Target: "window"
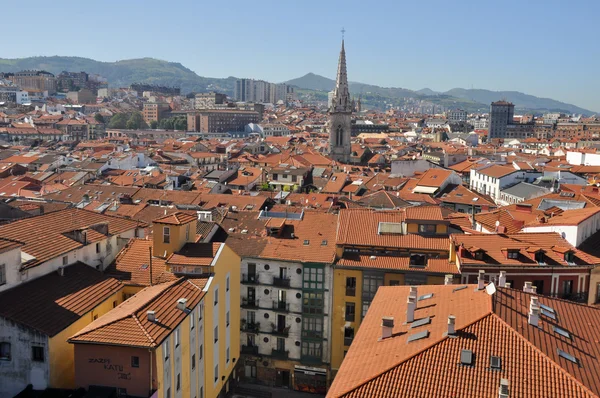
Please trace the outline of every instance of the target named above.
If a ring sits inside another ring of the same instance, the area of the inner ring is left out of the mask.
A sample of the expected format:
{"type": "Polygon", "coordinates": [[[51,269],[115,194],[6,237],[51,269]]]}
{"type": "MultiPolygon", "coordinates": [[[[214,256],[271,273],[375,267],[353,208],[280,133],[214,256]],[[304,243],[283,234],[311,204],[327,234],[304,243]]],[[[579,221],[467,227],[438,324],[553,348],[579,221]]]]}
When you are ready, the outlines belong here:
{"type": "Polygon", "coordinates": [[[322,314],[324,305],[323,297],[323,293],[305,293],[303,299],[303,312],[310,314],[322,314]]]}
{"type": "Polygon", "coordinates": [[[0,285],[4,285],[6,282],[6,268],[5,264],[0,264],[0,285]]]}
{"type": "Polygon", "coordinates": [[[226,326],[229,327],[230,323],[230,313],[228,310],[226,313],[226,326]]]}
{"type": "Polygon", "coordinates": [[[32,346],[32,360],[38,362],[44,362],[44,347],[40,346],[32,346]]]}
{"type": "Polygon", "coordinates": [[[383,275],[375,275],[363,274],[363,288],[362,295],[363,301],[365,300],[370,302],[374,297],[376,293],[378,288],[384,284],[384,280],[383,275]]]}
{"type": "Polygon", "coordinates": [[[230,289],[230,279],[228,275],[226,278],[226,291],[228,292],[230,289]]]}
{"type": "Polygon", "coordinates": [[[356,292],[356,278],[354,277],[346,277],[346,296],[355,296],[356,292]]]}
{"type": "Polygon", "coordinates": [[[345,308],[345,320],[350,322],[354,322],[355,320],[355,303],[347,302],[345,308]]]}
{"type": "Polygon", "coordinates": [[[541,251],[539,251],[535,253],[535,261],[539,263],[543,263],[545,258],[544,253],[541,251]]]}
{"type": "Polygon", "coordinates": [[[68,263],[68,256],[63,256],[62,260],[62,264],[65,265],[69,264],[68,263]]]}
{"type": "Polygon", "coordinates": [[[228,346],[226,349],[226,363],[229,363],[230,359],[230,349],[228,346]]]}
{"type": "Polygon", "coordinates": [[[218,379],[218,365],[219,364],[215,365],[214,374],[214,382],[216,383],[218,379]]]}
{"type": "Polygon", "coordinates": [[[137,356],[132,356],[131,359],[131,367],[135,368],[139,368],[139,357],[137,356]]]}
{"type": "Polygon", "coordinates": [[[361,316],[363,318],[366,316],[368,309],[370,305],[370,301],[368,302],[363,301],[362,305],[362,309],[361,316]]]}
{"type": "Polygon", "coordinates": [[[280,351],[285,351],[285,338],[277,338],[277,350],[280,351]]]}
{"type": "Polygon", "coordinates": [[[324,272],[323,268],[319,267],[314,267],[304,266],[303,285],[303,289],[317,289],[322,290],[324,287],[324,272]]]}
{"type": "Polygon", "coordinates": [[[11,347],[10,343],[6,342],[0,342],[0,360],[10,360],[11,358],[11,347]]]}
{"type": "Polygon", "coordinates": [[[189,223],[186,228],[186,241],[189,241],[190,233],[190,228],[189,223]]]}
{"type": "Polygon", "coordinates": [[[117,301],[113,301],[112,305],[113,303],[113,308],[116,308],[117,304],[117,301]]]}
{"type": "Polygon", "coordinates": [[[390,280],[389,286],[400,286],[400,281],[398,280],[390,280]]]}
{"type": "Polygon", "coordinates": [[[480,250],[479,250],[474,253],[475,260],[483,260],[484,255],[484,251],[480,250]]]}
{"type": "Polygon", "coordinates": [[[419,233],[422,234],[435,234],[436,232],[436,225],[434,224],[420,224],[419,227],[419,233]]]}
{"type": "Polygon", "coordinates": [[[569,263],[573,263],[574,261],[574,253],[571,251],[567,251],[566,253],[565,251],[564,257],[565,261],[569,263]]]}
{"type": "Polygon", "coordinates": [[[181,330],[177,329],[175,331],[175,347],[178,347],[180,344],[180,331],[181,330]]]}
{"type": "Polygon", "coordinates": [[[170,243],[170,227],[163,227],[163,243],[170,243]]]}
{"type": "Polygon", "coordinates": [[[346,346],[350,346],[353,340],[354,336],[354,328],[350,327],[345,327],[344,330],[344,345],[346,346]]]}
{"type": "Polygon", "coordinates": [[[200,304],[199,309],[199,320],[200,322],[203,318],[203,308],[204,308],[203,304],[204,303],[200,304]]]}
{"type": "Polygon", "coordinates": [[[195,318],[196,317],[192,316],[190,318],[190,330],[193,330],[195,326],[195,318]]]}
{"type": "Polygon", "coordinates": [[[218,303],[218,289],[219,288],[215,289],[214,294],[214,305],[217,305],[218,303]]]}
{"type": "Polygon", "coordinates": [[[310,357],[319,358],[319,360],[322,356],[322,343],[318,342],[308,342],[304,341],[306,342],[302,342],[302,356],[306,356],[310,357]]]}
{"type": "Polygon", "coordinates": [[[199,349],[199,359],[200,361],[203,357],[203,344],[200,344],[199,349]]]}
{"type": "Polygon", "coordinates": [[[194,370],[196,365],[196,355],[194,354],[193,353],[191,358],[192,364],[192,370],[194,370]]]}
{"type": "Polygon", "coordinates": [[[96,253],[100,253],[101,249],[100,247],[100,243],[96,243],[96,253]]]}
{"type": "Polygon", "coordinates": [[[203,386],[201,386],[200,389],[200,393],[199,398],[204,398],[203,391],[203,386]]]}
{"type": "Polygon", "coordinates": [[[215,343],[218,342],[218,326],[219,325],[215,326],[214,331],[214,341],[215,343]]]}
{"type": "Polygon", "coordinates": [[[164,358],[166,362],[169,359],[170,351],[169,341],[168,338],[166,342],[165,342],[163,350],[164,350],[164,358]]]}
{"type": "Polygon", "coordinates": [[[171,393],[170,395],[171,390],[172,389],[168,388],[166,394],[166,398],[171,398],[171,393]]]}
{"type": "Polygon", "coordinates": [[[178,392],[181,388],[180,377],[180,373],[177,374],[176,383],[176,389],[178,392]]]}
{"type": "Polygon", "coordinates": [[[519,255],[519,251],[513,250],[509,250],[507,254],[507,258],[510,259],[518,259],[519,255]]]}

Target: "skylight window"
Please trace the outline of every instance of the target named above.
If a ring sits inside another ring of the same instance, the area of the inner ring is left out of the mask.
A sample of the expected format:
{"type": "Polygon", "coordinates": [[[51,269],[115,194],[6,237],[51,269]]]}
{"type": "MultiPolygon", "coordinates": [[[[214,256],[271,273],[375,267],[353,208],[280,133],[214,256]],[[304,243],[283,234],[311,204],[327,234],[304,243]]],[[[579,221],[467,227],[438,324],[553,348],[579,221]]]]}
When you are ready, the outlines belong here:
{"type": "Polygon", "coordinates": [[[322,240],[321,246],[322,245],[323,246],[327,246],[328,242],[327,240],[322,240]]]}
{"type": "Polygon", "coordinates": [[[419,332],[412,335],[408,337],[407,343],[425,338],[427,338],[429,334],[429,332],[428,330],[424,330],[426,331],[419,332]]]}
{"type": "Polygon", "coordinates": [[[461,286],[453,289],[453,292],[455,292],[466,289],[468,287],[466,284],[465,286],[461,286]]]}
{"type": "Polygon", "coordinates": [[[490,359],[490,368],[496,370],[501,370],[501,358],[497,356],[491,356],[490,359]]]}
{"type": "Polygon", "coordinates": [[[430,294],[423,295],[418,297],[418,301],[420,301],[432,298],[433,297],[433,293],[428,293],[430,294]]]}
{"type": "Polygon", "coordinates": [[[303,245],[309,245],[310,241],[308,240],[304,240],[303,245]]]}
{"type": "Polygon", "coordinates": [[[426,317],[415,321],[411,324],[411,329],[414,328],[422,326],[430,323],[431,321],[430,317],[426,317]]]}
{"type": "Polygon", "coordinates": [[[473,365],[473,352],[470,350],[463,350],[461,351],[460,360],[462,365],[469,366],[473,365]]]}
{"type": "Polygon", "coordinates": [[[539,307],[544,310],[551,313],[555,313],[555,310],[551,307],[547,306],[543,304],[539,304],[539,307]]]}
{"type": "Polygon", "coordinates": [[[571,336],[569,332],[556,326],[553,326],[554,332],[560,335],[569,339],[571,339],[571,336]]]}
{"type": "Polygon", "coordinates": [[[558,355],[563,358],[567,360],[576,364],[578,364],[578,362],[577,358],[570,354],[566,352],[559,349],[557,349],[558,355]]]}
{"type": "Polygon", "coordinates": [[[555,313],[550,312],[542,308],[541,310],[541,314],[553,320],[556,320],[556,316],[555,313]]]}

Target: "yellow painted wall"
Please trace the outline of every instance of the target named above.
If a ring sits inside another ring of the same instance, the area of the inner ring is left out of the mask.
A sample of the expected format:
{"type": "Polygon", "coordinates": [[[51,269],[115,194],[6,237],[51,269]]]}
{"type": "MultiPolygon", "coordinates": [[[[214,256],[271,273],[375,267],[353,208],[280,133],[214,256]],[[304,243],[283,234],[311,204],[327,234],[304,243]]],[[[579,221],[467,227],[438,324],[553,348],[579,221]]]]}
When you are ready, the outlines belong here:
{"type": "Polygon", "coordinates": [[[447,225],[443,224],[437,224],[436,227],[436,234],[446,234],[448,233],[448,229],[447,225]]]}
{"type": "MultiPolygon", "coordinates": [[[[191,371],[191,355],[198,350],[196,349],[192,352],[189,346],[190,336],[190,316],[188,315],[180,325],[180,335],[182,347],[181,348],[181,378],[182,398],[190,398],[196,395],[196,385],[191,385],[190,375],[191,371]]],[[[173,385],[176,386],[176,375],[173,374],[173,385]]],[[[196,366],[198,366],[198,358],[196,358],[196,366]]],[[[196,333],[196,328],[194,328],[193,333],[196,333]]]]}
{"type": "Polygon", "coordinates": [[[165,256],[165,250],[167,256],[172,253],[181,249],[184,244],[188,242],[194,242],[196,237],[196,227],[197,221],[193,221],[184,225],[171,225],[156,223],[153,224],[153,255],[160,257],[165,256]],[[170,228],[170,243],[163,243],[163,233],[164,227],[170,228]],[[186,231],[189,227],[189,236],[186,241],[186,231]]]}
{"type": "Polygon", "coordinates": [[[49,387],[54,388],[62,388],[71,389],[75,388],[74,359],[74,345],[67,342],[67,340],[93,321],[96,315],[100,317],[113,309],[113,301],[118,305],[123,302],[123,288],[118,291],[85,315],[55,336],[49,339],[49,366],[50,372],[49,379],[49,387]]]}
{"type": "Polygon", "coordinates": [[[590,279],[589,289],[588,304],[591,304],[589,305],[595,304],[597,295],[598,295],[598,283],[600,283],[600,267],[597,266],[591,270],[590,279]]]}
{"type": "Polygon", "coordinates": [[[331,366],[333,370],[339,369],[344,357],[344,328],[346,324],[345,317],[345,306],[346,302],[351,302],[355,303],[355,321],[349,324],[355,328],[355,336],[360,324],[362,309],[361,293],[362,291],[362,271],[358,270],[339,269],[334,269],[333,284],[333,303],[331,325],[331,333],[332,337],[331,348],[331,366]],[[355,296],[346,296],[346,277],[356,277],[356,285],[355,296]]]}
{"type": "Polygon", "coordinates": [[[384,276],[384,284],[385,286],[389,286],[391,285],[390,281],[399,281],[399,285],[404,285],[404,274],[390,273],[386,273],[384,276]]]}
{"type": "Polygon", "coordinates": [[[409,223],[408,225],[407,223],[407,233],[418,233],[418,224],[409,223]]]}
{"type": "Polygon", "coordinates": [[[123,295],[129,295],[129,296],[137,294],[137,293],[145,288],[145,286],[139,286],[129,285],[125,285],[122,292],[123,292],[123,295]]]}
{"type": "Polygon", "coordinates": [[[233,357],[238,361],[240,357],[240,267],[241,261],[240,257],[224,244],[215,267],[213,280],[205,298],[205,311],[204,372],[205,398],[216,398],[224,384],[220,380],[214,384],[214,345],[213,335],[214,331],[213,314],[215,310],[214,303],[214,288],[218,285],[219,292],[218,305],[220,311],[219,318],[219,348],[220,352],[219,373],[227,379],[234,368],[233,357]],[[229,272],[230,279],[230,359],[228,365],[226,361],[226,277],[229,272]]]}

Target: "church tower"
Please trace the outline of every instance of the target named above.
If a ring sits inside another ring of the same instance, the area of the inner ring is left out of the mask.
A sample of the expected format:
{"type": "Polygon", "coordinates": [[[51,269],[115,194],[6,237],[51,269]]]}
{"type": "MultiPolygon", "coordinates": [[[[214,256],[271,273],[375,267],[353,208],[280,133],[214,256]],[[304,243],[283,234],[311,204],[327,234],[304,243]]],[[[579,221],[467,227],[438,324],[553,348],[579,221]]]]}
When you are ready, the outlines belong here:
{"type": "Polygon", "coordinates": [[[342,44],[339,59],[336,82],[331,105],[329,109],[328,129],[329,135],[329,152],[332,159],[339,162],[349,163],[351,155],[351,125],[352,103],[349,93],[346,66],[346,59],[344,45],[344,41],[342,38],[342,44]]]}

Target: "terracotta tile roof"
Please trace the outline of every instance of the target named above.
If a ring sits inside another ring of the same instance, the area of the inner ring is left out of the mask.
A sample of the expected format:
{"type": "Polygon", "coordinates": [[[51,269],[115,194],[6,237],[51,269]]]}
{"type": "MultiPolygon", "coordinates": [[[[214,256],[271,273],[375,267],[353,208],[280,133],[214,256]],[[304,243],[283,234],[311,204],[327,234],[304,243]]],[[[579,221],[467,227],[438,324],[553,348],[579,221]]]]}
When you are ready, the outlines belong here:
{"type": "Polygon", "coordinates": [[[400,198],[398,193],[393,193],[383,190],[381,190],[361,197],[356,201],[365,207],[373,208],[386,209],[393,209],[407,207],[411,206],[411,204],[400,198]]]}
{"type": "Polygon", "coordinates": [[[452,175],[453,171],[439,168],[432,168],[425,171],[420,177],[418,181],[417,185],[421,186],[434,187],[439,187],[452,175]]]}
{"type": "Polygon", "coordinates": [[[91,267],[82,263],[76,263],[64,268],[64,276],[60,276],[56,271],[20,285],[0,294],[0,316],[50,336],[54,336],[72,324],[122,288],[121,283],[112,277],[108,277],[91,267]]]}
{"type": "Polygon", "coordinates": [[[588,326],[600,322],[600,309],[561,300],[539,297],[539,303],[552,308],[558,316],[555,321],[540,314],[539,328],[528,324],[530,294],[510,289],[500,288],[492,295],[476,290],[474,284],[458,290],[459,285],[444,286],[419,286],[417,296],[433,293],[431,298],[416,303],[415,320],[430,317],[430,323],[414,328],[405,324],[409,287],[380,287],[330,389],[327,397],[373,397],[377,398],[408,397],[470,397],[485,398],[497,396],[501,377],[509,380],[510,397],[597,397],[600,392],[600,375],[598,368],[600,330],[588,326]],[[381,340],[381,319],[385,316],[395,317],[392,337],[381,340]],[[448,315],[456,316],[456,337],[449,339],[446,335],[448,315]],[[470,350],[474,354],[473,365],[461,365],[461,350],[470,350]],[[406,338],[422,330],[429,330],[427,337],[409,343],[406,338]],[[574,356],[579,363],[574,364],[559,356],[557,348],[574,356]],[[500,357],[501,370],[490,369],[490,356],[500,357]],[[563,337],[554,330],[555,325],[568,332],[572,338],[563,337]]]}
{"type": "Polygon", "coordinates": [[[344,245],[368,246],[391,247],[398,247],[410,249],[422,249],[431,250],[448,251],[450,246],[450,240],[446,237],[433,237],[423,236],[416,234],[379,234],[379,223],[392,223],[396,224],[404,222],[406,213],[403,211],[378,211],[367,209],[348,209],[340,211],[337,233],[337,245],[344,245]]]}
{"type": "Polygon", "coordinates": [[[445,193],[439,198],[442,202],[447,203],[465,204],[467,205],[496,207],[495,203],[480,194],[470,190],[464,186],[458,184],[452,191],[445,193]]]}
{"type": "MultiPolygon", "coordinates": [[[[150,269],[149,265],[150,259],[150,248],[152,248],[152,240],[132,239],[128,242],[126,247],[121,250],[114,263],[107,268],[106,274],[113,276],[128,285],[146,286],[150,286],[150,269]]],[[[171,272],[167,271],[167,266],[165,260],[156,256],[157,253],[153,253],[152,262],[152,279],[154,284],[175,280],[175,276],[171,272]]]]}
{"type": "Polygon", "coordinates": [[[187,243],[177,252],[173,253],[167,258],[166,263],[169,265],[183,265],[210,266],[222,245],[221,243],[187,243]]]}
{"type": "Polygon", "coordinates": [[[221,227],[224,231],[222,241],[225,241],[232,250],[241,257],[254,257],[260,255],[267,242],[265,225],[269,219],[258,219],[259,211],[249,211],[247,212],[228,212],[224,219],[220,223],[221,227]]]}
{"type": "Polygon", "coordinates": [[[534,226],[557,225],[568,225],[575,226],[580,224],[586,220],[600,212],[600,207],[589,207],[591,208],[586,208],[574,210],[562,211],[561,209],[552,216],[550,217],[541,217],[526,224],[526,226],[534,226]]]}
{"type": "Polygon", "coordinates": [[[334,173],[330,178],[325,186],[321,191],[323,193],[334,193],[336,194],[341,192],[341,191],[349,180],[347,173],[334,173]]]}
{"type": "Polygon", "coordinates": [[[476,171],[479,173],[490,177],[499,178],[510,174],[519,171],[513,167],[501,165],[493,165],[476,171]]]}
{"type": "Polygon", "coordinates": [[[437,206],[428,206],[424,205],[420,206],[408,207],[404,209],[406,215],[405,217],[407,221],[411,220],[428,221],[443,221],[444,219],[441,207],[437,206]]]}
{"type": "MultiPolygon", "coordinates": [[[[84,245],[68,236],[70,231],[88,229],[92,226],[104,223],[108,223],[108,236],[117,235],[143,225],[137,222],[117,217],[108,216],[85,210],[70,208],[62,210],[39,216],[24,219],[0,226],[0,236],[24,243],[22,251],[36,258],[23,266],[23,268],[30,268],[83,246],[84,245]]],[[[90,239],[98,240],[102,239],[97,235],[91,234],[90,239]]]]}
{"type": "Polygon", "coordinates": [[[175,225],[183,225],[197,220],[197,218],[193,215],[181,212],[177,212],[172,214],[161,217],[154,220],[154,223],[162,224],[175,225]]]}
{"type": "Polygon", "coordinates": [[[8,251],[13,250],[23,245],[22,243],[16,241],[4,239],[0,238],[0,253],[2,253],[8,251]]]}
{"type": "Polygon", "coordinates": [[[554,250],[554,248],[569,248],[574,254],[574,263],[579,266],[587,267],[600,263],[600,259],[579,250],[571,245],[557,233],[549,232],[539,233],[522,233],[506,235],[500,234],[466,235],[460,235],[456,234],[451,236],[452,242],[456,249],[461,266],[491,265],[508,267],[512,266],[529,267],[559,266],[574,267],[566,262],[561,251],[554,250]],[[545,265],[541,265],[531,257],[534,253],[540,249],[544,251],[544,261],[545,265]],[[474,247],[485,251],[483,259],[478,260],[470,253],[475,251],[474,247]],[[519,252],[518,259],[508,258],[505,252],[511,249],[519,252]],[[460,246],[464,246],[464,250],[461,254],[460,246]]]}
{"type": "Polygon", "coordinates": [[[268,236],[264,247],[259,256],[260,258],[277,259],[287,261],[332,263],[335,257],[335,237],[338,215],[315,212],[305,212],[303,220],[296,220],[286,219],[283,235],[280,237],[268,236]],[[290,236],[293,231],[294,237],[290,236]]]}
{"type": "Polygon", "coordinates": [[[381,255],[373,256],[354,253],[345,253],[343,257],[337,262],[336,267],[347,267],[369,269],[384,269],[417,272],[426,272],[444,274],[460,274],[455,264],[451,264],[448,259],[428,259],[426,266],[410,266],[410,257],[404,257],[381,255]]]}
{"type": "Polygon", "coordinates": [[[157,347],[184,319],[189,313],[179,310],[176,305],[180,298],[187,298],[186,308],[194,308],[205,295],[203,289],[209,279],[195,279],[181,278],[174,281],[149,287],[138,293],[105,315],[93,322],[69,339],[73,343],[89,343],[113,345],[122,345],[138,347],[157,347]],[[147,315],[148,310],[155,311],[157,322],[149,322],[147,315]]]}

